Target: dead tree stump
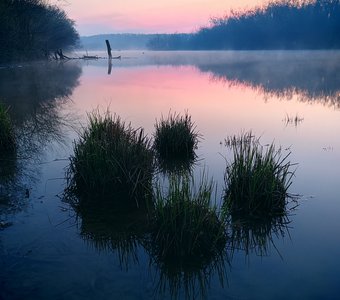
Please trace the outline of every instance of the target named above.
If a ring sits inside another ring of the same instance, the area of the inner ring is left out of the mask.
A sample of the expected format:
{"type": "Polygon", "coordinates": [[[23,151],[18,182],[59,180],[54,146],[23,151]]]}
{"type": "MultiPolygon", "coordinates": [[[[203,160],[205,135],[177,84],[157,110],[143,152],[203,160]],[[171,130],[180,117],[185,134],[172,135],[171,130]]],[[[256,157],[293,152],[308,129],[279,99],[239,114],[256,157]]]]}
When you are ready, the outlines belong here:
{"type": "Polygon", "coordinates": [[[108,52],[109,59],[112,59],[111,48],[109,41],[110,40],[105,40],[107,48],[107,52],[108,52]]]}

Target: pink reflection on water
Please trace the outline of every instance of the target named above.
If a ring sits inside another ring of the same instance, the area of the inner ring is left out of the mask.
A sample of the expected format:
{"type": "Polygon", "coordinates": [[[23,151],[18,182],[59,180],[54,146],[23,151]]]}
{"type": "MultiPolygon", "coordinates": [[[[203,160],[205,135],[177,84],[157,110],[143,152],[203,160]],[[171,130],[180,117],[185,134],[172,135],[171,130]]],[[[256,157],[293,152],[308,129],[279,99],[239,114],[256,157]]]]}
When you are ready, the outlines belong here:
{"type": "Polygon", "coordinates": [[[299,100],[299,95],[294,95],[288,99],[279,99],[273,95],[264,95],[262,91],[247,85],[230,82],[213,81],[208,73],[202,73],[193,66],[137,66],[125,68],[113,67],[111,75],[107,75],[107,70],[103,67],[88,66],[84,67],[80,85],[73,94],[74,104],[84,114],[98,108],[105,110],[109,107],[111,112],[119,114],[124,120],[131,122],[134,127],[144,127],[149,136],[153,134],[155,121],[162,116],[166,116],[170,111],[181,113],[188,111],[204,139],[199,145],[198,153],[212,172],[218,178],[222,178],[225,166],[223,157],[227,153],[221,144],[228,135],[238,134],[243,130],[252,130],[257,136],[261,136],[264,144],[274,141],[284,149],[289,148],[292,152],[291,160],[299,163],[299,172],[303,173],[300,185],[305,185],[310,190],[315,179],[311,172],[319,170],[334,174],[339,171],[328,168],[335,158],[340,159],[339,154],[340,145],[337,134],[340,130],[339,112],[319,103],[308,104],[299,100]],[[284,120],[287,114],[293,116],[297,114],[304,119],[297,127],[285,125],[284,120]],[[326,153],[323,148],[336,150],[326,153]]]}

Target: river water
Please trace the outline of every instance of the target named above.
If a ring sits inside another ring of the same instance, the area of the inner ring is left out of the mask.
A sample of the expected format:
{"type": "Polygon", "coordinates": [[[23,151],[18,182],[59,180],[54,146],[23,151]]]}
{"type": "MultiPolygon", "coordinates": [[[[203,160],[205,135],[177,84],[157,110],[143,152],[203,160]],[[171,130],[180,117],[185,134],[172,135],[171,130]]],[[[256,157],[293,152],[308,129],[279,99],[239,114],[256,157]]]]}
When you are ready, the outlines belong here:
{"type": "Polygon", "coordinates": [[[8,105],[18,138],[18,150],[14,157],[2,157],[0,179],[0,299],[169,299],[173,298],[244,299],[337,299],[340,293],[339,261],[340,245],[339,225],[340,203],[340,139],[340,51],[188,52],[121,52],[117,53],[122,58],[109,64],[106,59],[57,62],[40,62],[0,69],[0,101],[8,105]],[[298,205],[289,216],[289,223],[279,228],[270,227],[260,233],[251,228],[239,247],[226,249],[226,257],[205,269],[179,273],[166,272],[155,263],[138,239],[130,241],[133,245],[132,250],[121,249],[125,238],[116,233],[122,243],[107,242],[97,243],[91,223],[77,215],[63,199],[63,192],[66,185],[65,171],[73,150],[73,143],[87,121],[87,113],[96,109],[104,111],[108,109],[136,128],[143,127],[148,135],[152,138],[156,121],[172,112],[183,114],[188,112],[202,137],[198,145],[196,173],[204,172],[217,183],[216,199],[221,199],[224,186],[223,180],[228,150],[223,141],[229,136],[250,130],[265,144],[273,142],[285,152],[292,152],[288,159],[297,165],[290,192],[298,197],[298,205]]]}

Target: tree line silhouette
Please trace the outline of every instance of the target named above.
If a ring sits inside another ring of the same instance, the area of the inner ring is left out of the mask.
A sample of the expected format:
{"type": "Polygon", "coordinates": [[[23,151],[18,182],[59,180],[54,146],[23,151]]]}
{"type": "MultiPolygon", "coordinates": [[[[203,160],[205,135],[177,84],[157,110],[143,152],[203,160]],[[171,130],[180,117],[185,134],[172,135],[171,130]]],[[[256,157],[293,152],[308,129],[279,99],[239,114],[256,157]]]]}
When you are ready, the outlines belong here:
{"type": "Polygon", "coordinates": [[[21,60],[36,59],[48,57],[58,49],[65,49],[76,45],[79,36],[74,26],[74,21],[68,18],[65,12],[57,6],[48,4],[45,0],[0,0],[0,17],[1,21],[0,32],[0,62],[16,61],[21,60]]]}
{"type": "Polygon", "coordinates": [[[340,49],[340,0],[320,0],[312,1],[284,0],[272,2],[265,7],[258,7],[245,12],[233,12],[229,15],[221,18],[215,18],[211,20],[211,26],[202,28],[193,34],[174,34],[160,35],[149,41],[148,48],[154,50],[182,50],[186,49],[199,50],[217,50],[226,49],[249,50],[272,49],[340,49]]]}

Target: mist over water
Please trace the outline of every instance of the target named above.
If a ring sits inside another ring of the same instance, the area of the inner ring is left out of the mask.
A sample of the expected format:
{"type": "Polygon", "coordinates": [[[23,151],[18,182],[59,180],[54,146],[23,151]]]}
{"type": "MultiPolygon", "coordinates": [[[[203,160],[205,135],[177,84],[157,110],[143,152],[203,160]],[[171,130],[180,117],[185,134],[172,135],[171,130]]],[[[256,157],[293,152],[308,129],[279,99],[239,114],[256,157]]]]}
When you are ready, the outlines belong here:
{"type": "Polygon", "coordinates": [[[110,71],[107,59],[70,61],[60,64],[54,62],[19,68],[0,69],[0,99],[8,106],[21,142],[7,181],[22,188],[13,194],[0,175],[0,198],[5,193],[8,203],[21,209],[7,210],[4,203],[0,203],[0,270],[0,299],[67,299],[72,298],[93,299],[124,298],[137,299],[206,298],[297,299],[320,298],[335,299],[338,294],[338,271],[340,267],[337,258],[340,247],[340,240],[337,233],[340,188],[338,183],[340,151],[339,133],[340,55],[339,51],[249,51],[179,52],[117,51],[122,58],[112,62],[110,71]],[[286,220],[274,219],[248,227],[233,227],[223,256],[208,260],[197,267],[170,266],[156,259],[146,242],[147,235],[139,224],[121,216],[115,218],[102,212],[96,215],[86,211],[79,215],[63,200],[63,192],[66,185],[65,170],[73,150],[73,142],[87,122],[86,114],[94,109],[104,111],[108,109],[136,128],[143,127],[147,135],[153,137],[155,122],[172,111],[183,114],[188,112],[202,137],[195,152],[199,157],[193,173],[198,178],[203,171],[216,182],[216,203],[220,204],[224,188],[224,174],[227,160],[232,157],[224,142],[228,136],[250,130],[265,144],[273,142],[285,153],[291,152],[290,161],[298,164],[290,192],[301,195],[297,209],[286,220]],[[33,174],[34,180],[28,180],[28,173],[33,174]]]}
{"type": "MultiPolygon", "coordinates": [[[[192,66],[196,68],[201,72],[210,74],[213,81],[220,81],[228,84],[245,85],[255,89],[259,89],[265,93],[288,98],[295,94],[301,95],[301,100],[320,100],[335,106],[339,98],[339,94],[340,78],[339,74],[340,66],[340,55],[339,51],[326,50],[322,51],[208,51],[175,51],[170,53],[160,51],[156,52],[148,51],[127,51],[123,52],[123,59],[114,63],[113,68],[144,66],[172,66],[176,67],[185,66],[192,66]]],[[[97,65],[107,66],[106,60],[101,60],[95,64],[97,65]]],[[[95,52],[101,54],[105,57],[105,53],[99,52],[95,52]]],[[[115,52],[117,55],[122,52],[115,52]]]]}

